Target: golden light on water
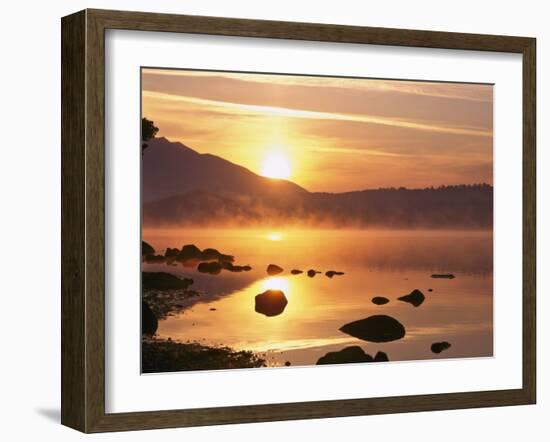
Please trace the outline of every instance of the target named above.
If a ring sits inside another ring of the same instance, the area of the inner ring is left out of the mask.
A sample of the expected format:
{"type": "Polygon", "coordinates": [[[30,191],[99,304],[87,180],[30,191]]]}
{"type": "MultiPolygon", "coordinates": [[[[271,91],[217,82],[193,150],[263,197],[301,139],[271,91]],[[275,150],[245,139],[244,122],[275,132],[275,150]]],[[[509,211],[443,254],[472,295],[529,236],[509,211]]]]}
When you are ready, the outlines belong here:
{"type": "Polygon", "coordinates": [[[287,297],[290,292],[290,284],[289,280],[285,277],[270,277],[261,281],[261,291],[272,290],[281,290],[287,297]]]}
{"type": "Polygon", "coordinates": [[[280,179],[288,179],[291,174],[290,164],[289,160],[287,156],[280,152],[272,152],[267,155],[263,161],[261,171],[261,175],[269,178],[280,179]]]}
{"type": "Polygon", "coordinates": [[[269,232],[266,237],[271,241],[281,241],[283,237],[282,233],[278,232],[269,232]]]}

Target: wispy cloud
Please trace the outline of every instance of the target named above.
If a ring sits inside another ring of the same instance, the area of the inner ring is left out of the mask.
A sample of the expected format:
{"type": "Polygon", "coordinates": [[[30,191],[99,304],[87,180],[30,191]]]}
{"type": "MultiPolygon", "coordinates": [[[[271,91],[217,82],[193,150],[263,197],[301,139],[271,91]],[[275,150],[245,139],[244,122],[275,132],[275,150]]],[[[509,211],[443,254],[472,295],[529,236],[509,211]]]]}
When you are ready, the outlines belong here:
{"type": "Polygon", "coordinates": [[[402,94],[416,95],[449,99],[492,103],[492,85],[439,82],[435,81],[395,80],[361,78],[308,76],[306,82],[303,75],[286,75],[239,73],[208,71],[201,71],[170,69],[156,69],[148,68],[143,71],[143,75],[178,77],[218,77],[254,83],[307,87],[331,87],[364,91],[394,92],[402,94]]]}
{"type": "Polygon", "coordinates": [[[237,112],[243,115],[263,115],[293,118],[357,122],[416,130],[459,135],[467,135],[483,137],[492,137],[492,131],[481,128],[444,125],[436,122],[427,122],[376,116],[372,115],[313,111],[271,106],[247,104],[199,98],[144,90],[143,96],[149,98],[171,102],[189,103],[214,108],[221,111],[230,110],[234,113],[237,112]]]}

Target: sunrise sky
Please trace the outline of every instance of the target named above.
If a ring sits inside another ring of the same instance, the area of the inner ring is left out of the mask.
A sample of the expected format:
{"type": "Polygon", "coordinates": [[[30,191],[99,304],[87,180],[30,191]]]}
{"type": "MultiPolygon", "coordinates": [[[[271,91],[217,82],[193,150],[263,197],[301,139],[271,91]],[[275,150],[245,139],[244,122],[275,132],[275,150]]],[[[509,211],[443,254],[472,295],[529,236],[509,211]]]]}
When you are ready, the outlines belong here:
{"type": "Polygon", "coordinates": [[[437,83],[402,81],[231,73],[175,70],[142,69],[142,114],[160,128],[158,135],[184,144],[199,152],[217,155],[262,175],[291,180],[311,191],[339,192],[372,188],[403,186],[413,188],[451,184],[492,183],[493,105],[493,86],[487,85],[437,83]]]}

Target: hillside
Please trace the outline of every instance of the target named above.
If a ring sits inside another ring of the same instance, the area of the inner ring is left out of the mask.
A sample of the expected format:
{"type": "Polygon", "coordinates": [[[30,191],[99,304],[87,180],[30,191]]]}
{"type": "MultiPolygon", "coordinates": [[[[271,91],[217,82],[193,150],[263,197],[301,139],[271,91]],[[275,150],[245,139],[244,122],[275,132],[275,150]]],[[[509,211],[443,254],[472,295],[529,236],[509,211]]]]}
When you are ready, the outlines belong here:
{"type": "Polygon", "coordinates": [[[324,227],[349,226],[354,227],[423,228],[488,228],[492,226],[493,212],[493,188],[487,184],[475,185],[443,186],[438,188],[414,189],[375,189],[342,193],[322,193],[310,192],[289,181],[268,179],[255,174],[247,169],[215,156],[206,154],[200,154],[180,143],[172,143],[162,137],[153,141],[145,153],[143,161],[143,202],[142,213],[144,226],[173,226],[188,225],[211,226],[265,226],[302,225],[324,227]]]}

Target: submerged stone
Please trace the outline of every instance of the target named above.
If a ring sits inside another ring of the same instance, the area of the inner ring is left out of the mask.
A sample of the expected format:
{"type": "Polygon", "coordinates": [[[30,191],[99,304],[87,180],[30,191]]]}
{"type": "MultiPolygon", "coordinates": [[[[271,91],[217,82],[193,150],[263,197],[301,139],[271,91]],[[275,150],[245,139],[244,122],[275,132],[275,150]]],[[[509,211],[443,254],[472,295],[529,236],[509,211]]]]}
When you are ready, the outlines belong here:
{"type": "Polygon", "coordinates": [[[356,321],[346,324],[340,328],[340,331],[360,339],[372,342],[388,342],[398,340],[404,337],[406,332],[404,327],[398,320],[386,315],[376,315],[356,321]]]}

